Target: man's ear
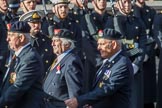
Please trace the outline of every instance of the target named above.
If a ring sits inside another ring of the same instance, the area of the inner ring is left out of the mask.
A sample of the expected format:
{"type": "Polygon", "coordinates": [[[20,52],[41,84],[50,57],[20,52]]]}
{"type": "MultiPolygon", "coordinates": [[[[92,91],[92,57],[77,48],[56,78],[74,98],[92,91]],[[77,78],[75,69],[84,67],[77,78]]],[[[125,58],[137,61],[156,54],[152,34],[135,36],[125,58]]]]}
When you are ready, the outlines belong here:
{"type": "Polygon", "coordinates": [[[52,7],[52,12],[55,13],[56,13],[55,8],[55,6],[52,7]]]}
{"type": "Polygon", "coordinates": [[[113,49],[116,49],[117,45],[117,42],[116,41],[112,41],[112,45],[113,49]]]}
{"type": "Polygon", "coordinates": [[[71,43],[67,44],[65,44],[66,49],[67,48],[70,48],[71,43]]]}
{"type": "Polygon", "coordinates": [[[19,38],[21,42],[24,42],[25,38],[25,35],[23,34],[19,34],[19,38]]]}

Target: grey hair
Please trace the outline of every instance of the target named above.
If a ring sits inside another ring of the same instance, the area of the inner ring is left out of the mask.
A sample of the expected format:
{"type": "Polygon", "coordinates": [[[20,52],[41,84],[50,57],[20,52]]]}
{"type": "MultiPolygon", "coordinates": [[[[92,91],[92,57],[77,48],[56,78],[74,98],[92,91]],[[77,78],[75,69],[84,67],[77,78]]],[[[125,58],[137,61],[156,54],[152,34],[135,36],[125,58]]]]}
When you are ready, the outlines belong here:
{"type": "Polygon", "coordinates": [[[63,46],[64,45],[70,44],[70,49],[71,49],[75,48],[74,41],[70,39],[60,38],[62,42],[63,46]]]}
{"type": "MultiPolygon", "coordinates": [[[[31,33],[21,33],[24,34],[24,35],[28,41],[29,41],[31,37],[30,34],[31,33]]],[[[19,35],[21,34],[20,32],[19,35]]]]}
{"type": "Polygon", "coordinates": [[[116,40],[116,42],[117,42],[119,47],[121,48],[122,46],[122,40],[116,40]]]}

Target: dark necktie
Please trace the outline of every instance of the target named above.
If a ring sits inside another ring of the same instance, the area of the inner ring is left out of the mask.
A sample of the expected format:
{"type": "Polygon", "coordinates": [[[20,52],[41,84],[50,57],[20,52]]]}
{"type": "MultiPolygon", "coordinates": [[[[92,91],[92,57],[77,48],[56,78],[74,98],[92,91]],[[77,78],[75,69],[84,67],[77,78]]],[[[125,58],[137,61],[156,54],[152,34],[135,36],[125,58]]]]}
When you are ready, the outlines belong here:
{"type": "Polygon", "coordinates": [[[108,62],[110,61],[106,60],[99,69],[96,74],[95,81],[95,82],[99,80],[97,79],[99,79],[101,74],[102,74],[103,69],[107,63],[108,64],[110,63],[108,62]]]}

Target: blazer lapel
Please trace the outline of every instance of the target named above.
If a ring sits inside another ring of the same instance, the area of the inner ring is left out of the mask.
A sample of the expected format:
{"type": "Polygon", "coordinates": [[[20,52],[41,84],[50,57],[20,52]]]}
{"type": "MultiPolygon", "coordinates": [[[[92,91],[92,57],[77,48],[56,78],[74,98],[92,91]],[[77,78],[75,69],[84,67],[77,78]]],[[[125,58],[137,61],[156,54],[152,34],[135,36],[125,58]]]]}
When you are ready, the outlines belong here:
{"type": "MultiPolygon", "coordinates": [[[[56,75],[56,72],[59,71],[57,70],[57,66],[60,65],[60,72],[61,70],[64,66],[65,65],[65,62],[69,56],[71,56],[72,53],[71,53],[72,51],[70,51],[67,55],[64,56],[60,62],[56,64],[56,66],[53,68],[53,70],[50,70],[49,68],[47,77],[45,77],[44,81],[46,83],[46,80],[48,77],[52,77],[56,75]]],[[[50,83],[47,82],[47,84],[45,84],[44,88],[48,89],[49,86],[50,86],[50,83]],[[48,84],[48,85],[47,85],[48,84]]],[[[53,78],[48,78],[51,79],[50,82],[53,80],[53,78]]]]}
{"type": "Polygon", "coordinates": [[[108,70],[111,71],[110,69],[112,68],[112,67],[121,57],[122,52],[121,52],[110,62],[107,60],[105,64],[104,63],[103,67],[101,67],[97,73],[101,71],[101,72],[97,77],[96,75],[96,80],[94,81],[93,88],[95,88],[95,87],[101,79],[102,78],[103,78],[104,73],[108,71],[108,70]]]}

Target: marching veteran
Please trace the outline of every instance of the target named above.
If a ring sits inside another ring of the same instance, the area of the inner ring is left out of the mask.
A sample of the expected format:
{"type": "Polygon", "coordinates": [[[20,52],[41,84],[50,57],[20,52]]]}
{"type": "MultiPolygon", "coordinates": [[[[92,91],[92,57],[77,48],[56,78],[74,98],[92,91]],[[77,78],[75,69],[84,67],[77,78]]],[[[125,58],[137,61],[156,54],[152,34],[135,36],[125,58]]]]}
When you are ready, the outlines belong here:
{"type": "Polygon", "coordinates": [[[83,95],[72,98],[65,101],[66,105],[71,108],[76,108],[79,106],[88,105],[93,107],[94,108],[129,108],[131,89],[131,85],[133,77],[133,70],[131,62],[124,54],[121,49],[121,44],[120,40],[121,34],[112,29],[104,29],[102,37],[98,39],[98,50],[100,51],[101,57],[105,59],[104,60],[102,65],[97,72],[93,84],[93,90],[83,95]]]}
{"type": "Polygon", "coordinates": [[[72,98],[78,96],[82,93],[82,88],[83,82],[82,84],[83,78],[82,76],[83,72],[83,66],[81,60],[78,55],[77,56],[74,50],[74,44],[73,35],[69,30],[65,29],[55,29],[54,31],[54,35],[52,39],[52,45],[54,54],[58,55],[57,56],[50,68],[50,69],[43,85],[44,91],[46,95],[44,99],[46,108],[66,108],[64,101],[70,98],[72,98]]]}
{"type": "Polygon", "coordinates": [[[30,33],[31,39],[30,37],[30,42],[33,47],[37,50],[43,60],[44,68],[45,68],[45,72],[46,72],[48,68],[49,68],[52,63],[55,56],[53,53],[53,49],[51,45],[51,41],[52,42],[50,38],[41,31],[42,21],[44,20],[42,20],[44,16],[44,13],[41,11],[35,10],[31,10],[33,11],[30,11],[22,15],[19,19],[19,21],[27,21],[31,28],[30,33]]]}
{"type": "Polygon", "coordinates": [[[15,53],[13,57],[7,70],[8,75],[5,76],[7,76],[3,83],[2,92],[0,98],[0,108],[4,108],[2,107],[9,108],[38,108],[43,107],[43,100],[42,96],[43,92],[42,85],[43,73],[44,71],[43,64],[40,57],[38,53],[34,50],[29,42],[30,35],[29,34],[30,30],[30,26],[27,23],[19,21],[21,22],[16,22],[12,24],[10,29],[9,29],[7,37],[7,41],[11,50],[13,50],[15,53]]]}

